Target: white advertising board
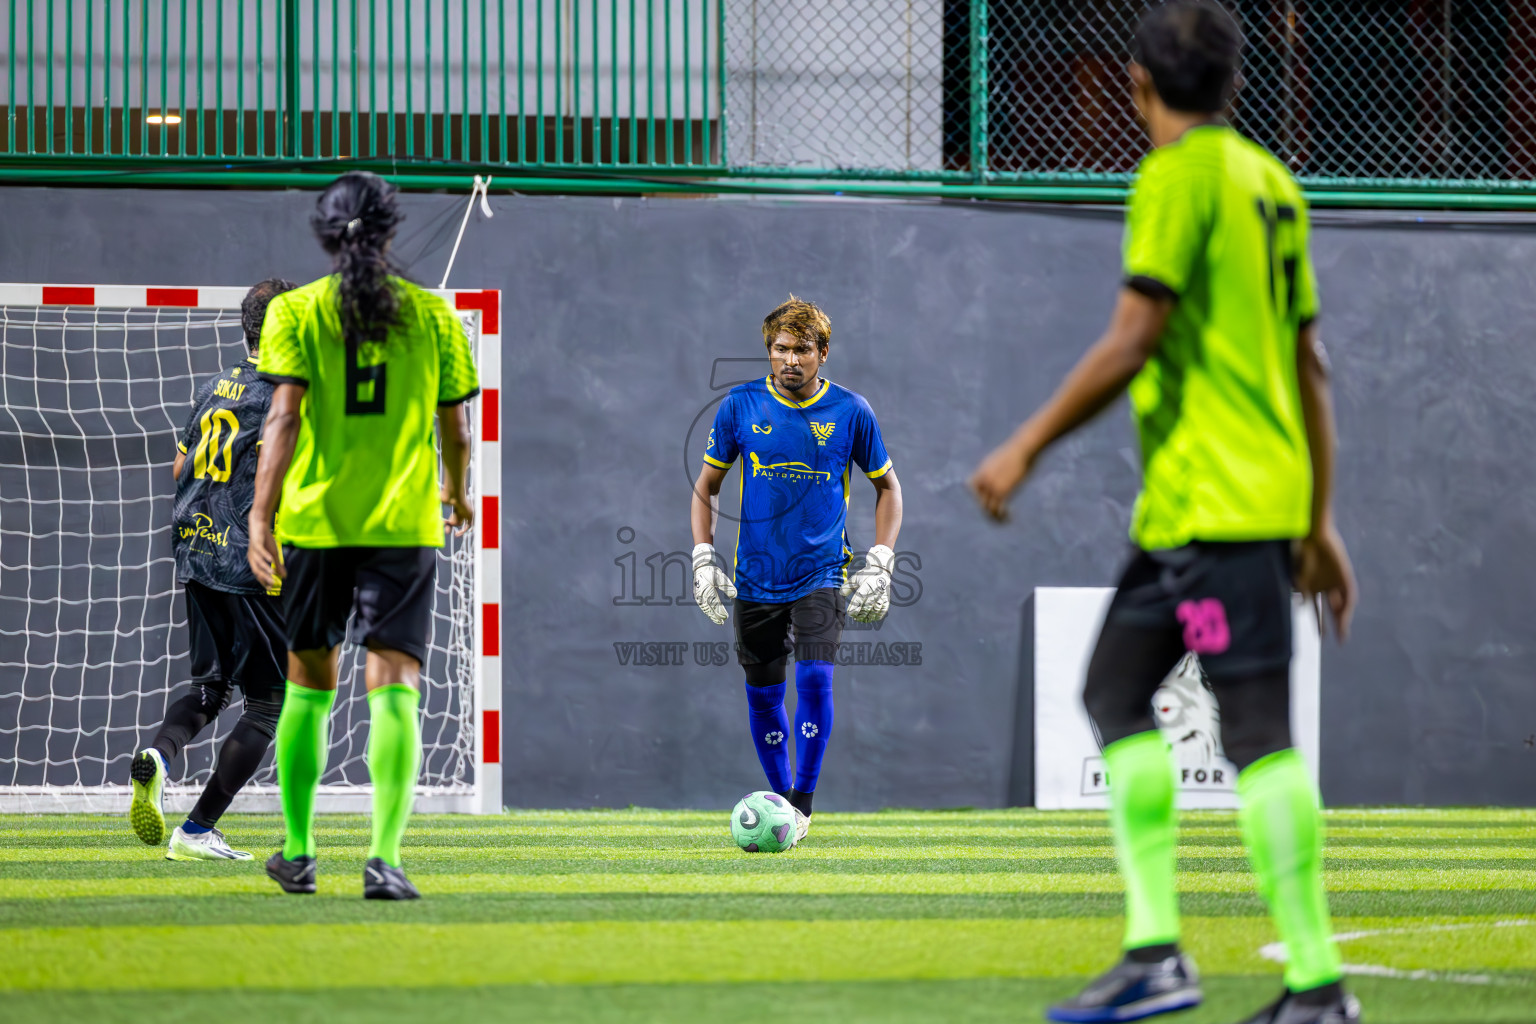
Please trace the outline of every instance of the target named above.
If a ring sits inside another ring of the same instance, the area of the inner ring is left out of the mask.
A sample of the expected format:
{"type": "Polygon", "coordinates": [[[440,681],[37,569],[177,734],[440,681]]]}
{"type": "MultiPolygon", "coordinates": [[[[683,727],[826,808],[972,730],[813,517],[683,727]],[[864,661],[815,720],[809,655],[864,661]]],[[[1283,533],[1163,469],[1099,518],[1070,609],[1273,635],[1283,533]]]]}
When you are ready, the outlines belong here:
{"type": "MultiPolygon", "coordinates": [[[[1035,807],[1043,809],[1092,809],[1108,807],[1108,780],[1097,739],[1081,700],[1086,669],[1114,588],[1042,588],[1035,588],[1034,654],[1035,726],[1035,807]]],[[[1154,714],[1172,746],[1180,777],[1179,807],[1186,808],[1236,808],[1236,770],[1221,754],[1218,708],[1209,689],[1202,684],[1191,655],[1172,672],[1154,698],[1154,714]]],[[[1320,640],[1315,616],[1298,599],[1294,614],[1294,654],[1291,671],[1291,727],[1294,742],[1317,778],[1319,742],[1320,640]]]]}

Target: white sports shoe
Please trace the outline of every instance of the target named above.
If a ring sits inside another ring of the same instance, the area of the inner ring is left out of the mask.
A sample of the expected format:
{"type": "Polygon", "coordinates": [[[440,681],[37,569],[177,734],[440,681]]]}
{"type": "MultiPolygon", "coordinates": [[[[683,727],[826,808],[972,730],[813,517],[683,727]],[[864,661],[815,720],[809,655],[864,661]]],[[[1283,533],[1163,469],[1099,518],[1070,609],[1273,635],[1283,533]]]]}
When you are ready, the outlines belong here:
{"type": "Polygon", "coordinates": [[[166,832],[163,811],[163,792],[167,771],[163,756],[156,748],[150,747],[138,752],[131,765],[132,797],[129,813],[131,824],[137,836],[147,845],[157,845],[165,840],[166,832]]]}
{"type": "Polygon", "coordinates": [[[798,808],[794,808],[795,820],[796,844],[804,840],[808,834],[810,823],[810,817],[801,812],[798,808]]]}
{"type": "Polygon", "coordinates": [[[231,849],[221,831],[215,828],[203,833],[188,833],[179,825],[172,833],[166,853],[167,860],[252,860],[252,853],[231,849]]]}

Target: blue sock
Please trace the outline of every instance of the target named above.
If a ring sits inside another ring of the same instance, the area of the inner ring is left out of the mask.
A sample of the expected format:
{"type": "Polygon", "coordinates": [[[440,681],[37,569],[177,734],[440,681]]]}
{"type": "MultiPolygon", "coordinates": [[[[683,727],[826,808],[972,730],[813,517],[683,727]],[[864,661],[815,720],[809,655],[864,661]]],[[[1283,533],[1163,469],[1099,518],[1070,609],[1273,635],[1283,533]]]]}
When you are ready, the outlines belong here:
{"type": "Polygon", "coordinates": [[[789,724],[784,702],[786,684],[781,683],[774,686],[758,686],[746,685],[751,731],[759,759],[767,777],[770,789],[781,794],[789,791],[790,767],[786,738],[789,731],[789,724]]]}
{"type": "Polygon", "coordinates": [[[796,725],[796,759],[795,790],[810,794],[815,790],[823,757],[833,724],[832,663],[825,661],[800,661],[796,667],[797,706],[796,725]]]}
{"type": "Polygon", "coordinates": [[[212,830],[209,828],[195,823],[189,818],[182,824],[182,830],[188,834],[203,834],[212,830]]]}

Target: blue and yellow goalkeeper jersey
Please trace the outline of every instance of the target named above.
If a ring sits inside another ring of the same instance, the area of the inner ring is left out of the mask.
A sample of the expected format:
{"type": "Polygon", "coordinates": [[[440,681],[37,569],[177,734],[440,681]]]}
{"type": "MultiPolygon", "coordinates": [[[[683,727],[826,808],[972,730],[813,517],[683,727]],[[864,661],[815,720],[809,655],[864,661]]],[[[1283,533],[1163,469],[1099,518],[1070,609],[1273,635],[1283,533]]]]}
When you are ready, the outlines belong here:
{"type": "Polygon", "coordinates": [[[890,471],[891,464],[874,414],[864,397],[824,379],[816,395],[800,403],[783,395],[769,377],[735,386],[719,406],[703,457],[709,464],[726,470],[741,458],[740,524],[736,554],[735,582],[742,600],[769,603],[789,603],[819,588],[841,586],[850,553],[845,530],[849,495],[850,462],[872,480],[890,471]]]}

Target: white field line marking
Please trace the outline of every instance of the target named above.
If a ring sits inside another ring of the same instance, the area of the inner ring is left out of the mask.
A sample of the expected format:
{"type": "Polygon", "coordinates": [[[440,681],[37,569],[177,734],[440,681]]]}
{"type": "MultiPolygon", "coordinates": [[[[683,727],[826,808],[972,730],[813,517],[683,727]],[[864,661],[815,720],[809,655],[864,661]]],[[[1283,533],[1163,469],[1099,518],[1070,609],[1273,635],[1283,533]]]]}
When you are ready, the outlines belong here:
{"type": "MultiPolygon", "coordinates": [[[[1363,975],[1413,980],[1426,980],[1481,985],[1513,984],[1522,986],[1525,982],[1482,974],[1471,974],[1429,971],[1424,969],[1406,970],[1380,965],[1344,963],[1341,967],[1345,974],[1363,975]]],[[[1365,930],[1335,934],[1334,939],[1340,944],[1362,938],[1400,934],[1413,934],[1486,928],[1522,927],[1536,925],[1536,919],[1511,919],[1487,923],[1483,922],[1365,930]]],[[[1287,954],[1281,941],[1262,946],[1259,952],[1263,958],[1280,963],[1286,962],[1287,954]]]]}

